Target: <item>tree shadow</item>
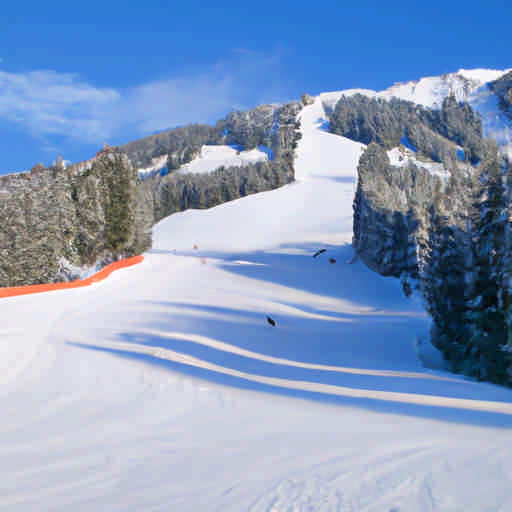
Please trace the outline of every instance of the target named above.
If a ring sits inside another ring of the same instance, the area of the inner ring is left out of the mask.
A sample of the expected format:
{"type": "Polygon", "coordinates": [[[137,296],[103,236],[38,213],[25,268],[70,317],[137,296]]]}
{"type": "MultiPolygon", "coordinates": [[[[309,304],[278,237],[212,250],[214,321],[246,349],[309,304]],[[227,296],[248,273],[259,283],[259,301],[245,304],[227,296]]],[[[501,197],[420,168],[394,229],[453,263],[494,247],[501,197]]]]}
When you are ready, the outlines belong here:
{"type": "Polygon", "coordinates": [[[330,121],[322,117],[321,117],[316,120],[315,125],[316,127],[325,132],[331,133],[329,131],[330,121]]]}
{"type": "Polygon", "coordinates": [[[77,343],[72,344],[78,347],[112,354],[118,357],[135,360],[151,365],[155,365],[191,378],[209,382],[213,384],[245,390],[268,393],[270,400],[272,395],[276,395],[339,406],[361,409],[376,413],[383,413],[460,424],[507,429],[512,428],[512,415],[485,411],[480,411],[451,407],[442,407],[398,402],[368,398],[345,396],[338,396],[326,393],[303,390],[289,389],[278,386],[254,382],[241,378],[223,374],[197,367],[166,360],[143,354],[135,354],[129,351],[77,343]]]}
{"type": "Polygon", "coordinates": [[[349,176],[339,176],[319,175],[315,175],[315,178],[319,179],[326,180],[338,183],[349,184],[355,184],[355,177],[349,176]]]}
{"type": "Polygon", "coordinates": [[[462,423],[510,428],[512,414],[466,409],[469,405],[461,402],[452,406],[420,405],[422,397],[461,400],[500,402],[506,406],[512,402],[511,390],[489,384],[479,383],[445,372],[425,370],[415,353],[414,338],[419,332],[426,337],[428,322],[421,304],[405,300],[398,279],[380,277],[359,262],[355,263],[352,245],[305,243],[283,245],[271,251],[257,251],[232,254],[194,250],[179,253],[161,251],[157,254],[170,259],[181,256],[193,257],[229,274],[221,282],[234,282],[242,288],[246,302],[216,300],[215,296],[198,294],[187,300],[137,301],[137,306],[147,319],[132,328],[117,333],[110,347],[90,340],[68,341],[84,348],[101,350],[136,359],[223,385],[281,394],[378,411],[462,423]],[[361,391],[375,393],[398,393],[407,395],[406,403],[399,403],[390,395],[380,398],[348,396],[361,391]],[[325,385],[343,389],[346,396],[335,396],[325,385]],[[286,382],[304,383],[304,389],[286,389],[286,382]],[[308,385],[322,385],[322,391],[310,391],[308,385]],[[172,352],[174,360],[161,359],[167,351],[172,352]],[[328,365],[338,367],[335,371],[313,366],[328,365]],[[282,385],[267,384],[269,379],[279,379],[282,385]],[[275,320],[277,326],[268,325],[267,314],[275,320]],[[267,382],[253,382],[252,377],[263,379],[267,382]],[[326,250],[314,258],[319,248],[326,250]]]}

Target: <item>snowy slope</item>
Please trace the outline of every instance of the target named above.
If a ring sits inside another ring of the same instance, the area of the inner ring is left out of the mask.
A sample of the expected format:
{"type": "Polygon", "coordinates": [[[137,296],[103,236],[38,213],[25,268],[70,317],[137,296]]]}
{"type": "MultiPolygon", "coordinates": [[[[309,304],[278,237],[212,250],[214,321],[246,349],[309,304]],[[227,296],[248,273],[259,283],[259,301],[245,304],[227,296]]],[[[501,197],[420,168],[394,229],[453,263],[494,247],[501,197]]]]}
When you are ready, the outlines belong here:
{"type": "Polygon", "coordinates": [[[453,93],[458,101],[468,101],[474,110],[482,116],[484,131],[485,135],[494,137],[512,158],[512,122],[499,110],[497,98],[490,89],[488,84],[511,70],[494,70],[484,69],[466,70],[462,69],[455,73],[446,74],[440,77],[427,77],[418,81],[394,86],[376,95],[386,99],[396,97],[432,108],[440,108],[445,97],[453,93]]]}
{"type": "Polygon", "coordinates": [[[302,135],[296,165],[297,183],[234,201],[206,211],[187,211],[162,220],[155,228],[155,245],[141,265],[120,271],[93,287],[2,300],[0,308],[0,510],[19,511],[161,510],[226,511],[503,511],[512,509],[512,433],[512,392],[424,367],[418,355],[431,366],[439,366],[438,355],[414,339],[426,335],[428,323],[420,305],[404,299],[397,280],[378,276],[351,258],[352,204],[356,166],[362,145],[326,132],[321,98],[302,111],[302,135]],[[328,250],[317,258],[311,256],[320,247],[328,250]],[[276,328],[266,323],[267,314],[277,322],[276,328]]]}
{"type": "Polygon", "coordinates": [[[474,92],[489,82],[495,80],[509,71],[488,70],[484,69],[466,70],[461,69],[457,72],[433,77],[425,77],[417,81],[411,81],[403,83],[397,83],[382,91],[376,91],[368,89],[350,89],[342,91],[323,93],[321,97],[324,104],[329,108],[333,108],[341,96],[350,96],[358,94],[385,99],[397,98],[419,104],[429,108],[441,108],[444,98],[451,94],[455,95],[458,101],[467,101],[474,92]]]}
{"type": "MultiPolygon", "coordinates": [[[[192,173],[195,174],[212,172],[221,167],[239,167],[251,163],[268,160],[272,158],[272,153],[270,149],[263,146],[250,150],[243,150],[237,146],[217,145],[203,145],[198,156],[188,163],[180,167],[177,171],[182,174],[192,173]]],[[[145,168],[138,169],[139,176],[145,177],[165,169],[167,164],[167,155],[163,155],[162,157],[154,158],[151,165],[145,168]]]]}
{"type": "Polygon", "coordinates": [[[235,147],[223,145],[213,146],[215,145],[204,145],[199,155],[189,163],[182,166],[178,172],[183,173],[204,173],[211,172],[223,166],[228,167],[232,166],[239,167],[249,163],[268,160],[271,153],[269,149],[262,146],[248,151],[241,150],[235,147]]]}
{"type": "Polygon", "coordinates": [[[482,69],[466,70],[462,69],[455,73],[450,73],[436,77],[426,77],[419,80],[400,84],[396,84],[382,92],[378,93],[378,96],[387,99],[394,97],[413,102],[431,108],[440,108],[445,97],[451,94],[455,96],[458,101],[467,101],[473,92],[480,88],[485,84],[498,78],[508,71],[482,69]]]}
{"type": "Polygon", "coordinates": [[[483,125],[485,135],[493,137],[508,154],[509,158],[512,158],[512,121],[500,110],[497,97],[487,86],[483,86],[472,93],[469,99],[470,104],[475,110],[481,114],[483,125]]]}

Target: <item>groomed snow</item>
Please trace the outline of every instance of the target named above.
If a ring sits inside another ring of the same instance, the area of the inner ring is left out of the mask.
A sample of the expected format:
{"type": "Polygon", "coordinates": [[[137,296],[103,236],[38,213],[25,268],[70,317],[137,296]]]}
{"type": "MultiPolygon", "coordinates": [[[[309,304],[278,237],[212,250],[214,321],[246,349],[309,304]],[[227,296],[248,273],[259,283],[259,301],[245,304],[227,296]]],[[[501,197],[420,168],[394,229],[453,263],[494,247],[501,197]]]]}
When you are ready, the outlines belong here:
{"type": "Polygon", "coordinates": [[[0,511],[176,510],[211,511],[320,511],[395,512],[512,510],[512,391],[487,384],[477,383],[442,371],[439,356],[425,341],[429,325],[420,304],[405,299],[397,280],[376,275],[356,261],[350,246],[356,165],[363,146],[326,132],[321,98],[302,112],[302,135],[296,165],[297,182],[280,189],[240,199],[206,211],[187,211],[162,220],[155,228],[155,245],[141,265],[120,271],[93,287],[2,300],[0,313],[0,511]],[[311,255],[321,247],[327,251],[314,259],[311,255]],[[274,328],[267,323],[267,314],[277,322],[274,328]]]}

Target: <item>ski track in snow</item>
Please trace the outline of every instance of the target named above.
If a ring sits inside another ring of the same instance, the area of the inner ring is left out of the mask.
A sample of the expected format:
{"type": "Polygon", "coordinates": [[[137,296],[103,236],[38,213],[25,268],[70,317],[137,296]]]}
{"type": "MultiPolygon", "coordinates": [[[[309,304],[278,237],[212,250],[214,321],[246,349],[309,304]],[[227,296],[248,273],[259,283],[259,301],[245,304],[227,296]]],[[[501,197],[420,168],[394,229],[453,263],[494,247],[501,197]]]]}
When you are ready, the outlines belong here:
{"type": "Polygon", "coordinates": [[[512,510],[512,391],[443,372],[439,355],[425,343],[414,343],[428,336],[428,322],[420,304],[404,299],[398,280],[380,277],[352,259],[352,206],[357,162],[363,146],[326,132],[322,98],[304,109],[294,184],[201,211],[188,211],[171,216],[155,226],[154,246],[141,265],[119,271],[105,281],[88,288],[6,299],[0,303],[0,410],[0,510],[27,511],[151,510],[238,511],[354,511],[383,512],[512,510]],[[277,322],[274,328],[265,321],[268,314],[277,322]],[[431,367],[423,368],[417,353],[431,367]],[[311,258],[322,247],[327,253],[311,258]]]}

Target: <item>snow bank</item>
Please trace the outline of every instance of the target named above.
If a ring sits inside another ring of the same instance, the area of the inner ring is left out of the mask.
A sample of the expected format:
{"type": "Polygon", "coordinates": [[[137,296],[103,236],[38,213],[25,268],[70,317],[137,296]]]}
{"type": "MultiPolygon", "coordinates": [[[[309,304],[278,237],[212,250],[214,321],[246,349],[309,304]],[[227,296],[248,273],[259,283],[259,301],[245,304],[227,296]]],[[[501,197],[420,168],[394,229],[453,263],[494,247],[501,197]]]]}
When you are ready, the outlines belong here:
{"type": "Polygon", "coordinates": [[[103,280],[110,276],[114,271],[135,265],[143,261],[143,256],[140,255],[114,262],[91,274],[86,277],[72,281],[55,283],[0,288],[0,299],[5,298],[54,291],[62,290],[85,287],[103,280]]]}

